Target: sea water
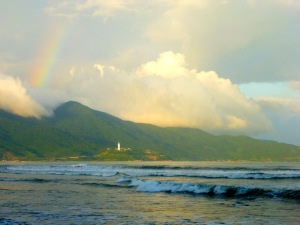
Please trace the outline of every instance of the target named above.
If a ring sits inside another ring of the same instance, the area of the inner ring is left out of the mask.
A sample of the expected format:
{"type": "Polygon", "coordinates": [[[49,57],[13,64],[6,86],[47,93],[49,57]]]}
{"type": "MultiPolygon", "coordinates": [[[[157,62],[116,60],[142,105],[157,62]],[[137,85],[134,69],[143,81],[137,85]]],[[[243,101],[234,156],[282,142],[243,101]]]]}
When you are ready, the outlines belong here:
{"type": "Polygon", "coordinates": [[[71,162],[1,162],[0,167],[0,224],[164,224],[300,224],[300,163],[249,163],[227,162],[90,162],[77,163],[71,162]]]}

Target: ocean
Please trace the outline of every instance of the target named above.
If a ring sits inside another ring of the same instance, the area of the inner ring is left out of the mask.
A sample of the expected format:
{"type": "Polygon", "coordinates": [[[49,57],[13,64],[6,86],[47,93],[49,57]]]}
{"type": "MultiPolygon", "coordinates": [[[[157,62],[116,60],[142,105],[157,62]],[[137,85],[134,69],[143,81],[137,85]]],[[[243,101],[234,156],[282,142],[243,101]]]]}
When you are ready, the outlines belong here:
{"type": "Polygon", "coordinates": [[[0,162],[0,224],[13,225],[26,224],[148,224],[237,224],[300,224],[300,163],[265,163],[243,162],[0,162]]]}

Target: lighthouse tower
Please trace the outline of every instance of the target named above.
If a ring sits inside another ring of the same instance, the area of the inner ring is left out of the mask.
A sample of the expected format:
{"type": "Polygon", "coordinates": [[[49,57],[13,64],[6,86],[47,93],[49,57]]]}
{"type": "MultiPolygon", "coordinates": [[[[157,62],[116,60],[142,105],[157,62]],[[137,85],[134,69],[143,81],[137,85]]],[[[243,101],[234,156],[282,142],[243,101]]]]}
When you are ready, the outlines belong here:
{"type": "Polygon", "coordinates": [[[120,151],[121,150],[120,143],[121,142],[118,142],[118,146],[117,150],[120,151]]]}

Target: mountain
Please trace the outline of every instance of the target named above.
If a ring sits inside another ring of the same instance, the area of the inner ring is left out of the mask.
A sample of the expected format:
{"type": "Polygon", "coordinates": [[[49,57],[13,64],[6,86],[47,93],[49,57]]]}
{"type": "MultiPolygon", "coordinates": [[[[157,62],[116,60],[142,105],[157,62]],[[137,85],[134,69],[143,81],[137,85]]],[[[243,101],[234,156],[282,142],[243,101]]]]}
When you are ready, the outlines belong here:
{"type": "Polygon", "coordinates": [[[218,136],[210,134],[198,129],[186,128],[163,128],[148,124],[144,124],[125,121],[111,115],[91,109],[76,102],[68,102],[59,106],[54,112],[52,117],[45,117],[41,119],[19,117],[4,111],[0,109],[0,158],[4,160],[12,160],[17,159],[30,160],[78,159],[91,160],[239,160],[262,161],[300,161],[300,147],[271,141],[263,141],[244,136],[230,136],[222,135],[218,136]],[[117,142],[121,143],[121,151],[116,150],[117,142]]]}

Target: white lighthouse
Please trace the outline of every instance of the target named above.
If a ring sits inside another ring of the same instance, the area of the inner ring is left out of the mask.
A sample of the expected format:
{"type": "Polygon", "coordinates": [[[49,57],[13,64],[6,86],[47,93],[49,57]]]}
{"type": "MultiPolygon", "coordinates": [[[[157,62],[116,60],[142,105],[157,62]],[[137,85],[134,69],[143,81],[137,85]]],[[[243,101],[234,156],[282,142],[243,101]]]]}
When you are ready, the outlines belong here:
{"type": "Polygon", "coordinates": [[[118,142],[118,146],[117,150],[120,151],[121,150],[120,143],[121,142],[118,142]]]}

